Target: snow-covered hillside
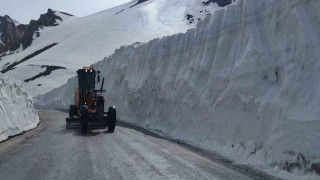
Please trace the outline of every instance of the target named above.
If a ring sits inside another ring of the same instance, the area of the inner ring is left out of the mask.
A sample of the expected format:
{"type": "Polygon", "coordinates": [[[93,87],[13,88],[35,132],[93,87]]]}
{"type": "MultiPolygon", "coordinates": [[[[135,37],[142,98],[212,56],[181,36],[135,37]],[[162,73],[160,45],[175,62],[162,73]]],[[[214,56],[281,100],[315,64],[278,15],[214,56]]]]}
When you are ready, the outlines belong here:
{"type": "Polygon", "coordinates": [[[153,39],[182,32],[186,32],[187,29],[193,28],[198,21],[211,14],[219,7],[217,4],[211,3],[204,5],[202,1],[194,0],[158,0],[140,1],[144,3],[137,4],[138,0],[133,0],[132,2],[82,18],[71,17],[61,13],[55,14],[63,19],[59,26],[51,27],[46,27],[40,31],[41,36],[35,38],[30,47],[23,51],[2,58],[0,62],[0,69],[10,69],[6,74],[7,76],[24,81],[31,78],[47,70],[44,65],[63,67],[46,76],[42,76],[26,83],[26,90],[34,96],[46,92],[67,82],[67,79],[75,75],[76,69],[84,66],[88,66],[112,54],[114,50],[123,45],[129,45],[135,42],[146,42],[153,39]],[[26,59],[28,57],[41,49],[41,53],[26,59]],[[190,17],[186,15],[191,15],[194,20],[190,22],[190,17]]]}
{"type": "Polygon", "coordinates": [[[39,118],[37,113],[33,106],[33,101],[31,97],[27,95],[25,91],[22,87],[20,82],[10,79],[6,77],[0,73],[0,142],[7,139],[8,137],[36,128],[39,122],[39,118]]]}
{"type": "MultiPolygon", "coordinates": [[[[320,70],[320,10],[320,1],[298,0],[265,0],[261,1],[251,0],[240,0],[224,9],[215,11],[213,16],[198,24],[196,29],[188,30],[186,34],[180,34],[153,40],[145,44],[136,44],[118,49],[113,55],[95,65],[105,78],[107,105],[116,105],[122,119],[152,129],[159,130],[168,135],[185,140],[233,159],[239,163],[248,163],[262,168],[273,167],[273,173],[278,173],[278,167],[291,172],[319,172],[320,152],[320,88],[319,84],[320,70]]],[[[63,107],[67,108],[73,101],[73,92],[77,82],[76,78],[71,78],[67,84],[37,98],[36,102],[39,107],[59,108],[63,107]]],[[[289,179],[301,178],[288,175],[289,179]]]]}

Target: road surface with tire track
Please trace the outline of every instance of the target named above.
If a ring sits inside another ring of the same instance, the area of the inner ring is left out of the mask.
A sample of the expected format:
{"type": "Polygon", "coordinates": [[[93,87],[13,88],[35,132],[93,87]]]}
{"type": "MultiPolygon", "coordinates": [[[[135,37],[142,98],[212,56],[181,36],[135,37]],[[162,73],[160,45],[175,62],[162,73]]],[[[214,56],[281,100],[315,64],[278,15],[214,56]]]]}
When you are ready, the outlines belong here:
{"type": "Polygon", "coordinates": [[[69,114],[59,111],[39,111],[41,122],[40,127],[23,135],[11,139],[5,142],[0,144],[0,179],[10,180],[29,179],[110,179],[114,180],[119,179],[211,179],[229,179],[240,180],[253,179],[246,175],[215,162],[191,150],[171,141],[144,134],[131,128],[117,126],[114,133],[109,133],[104,129],[90,130],[87,135],[82,135],[79,129],[65,129],[65,119],[69,114]]]}

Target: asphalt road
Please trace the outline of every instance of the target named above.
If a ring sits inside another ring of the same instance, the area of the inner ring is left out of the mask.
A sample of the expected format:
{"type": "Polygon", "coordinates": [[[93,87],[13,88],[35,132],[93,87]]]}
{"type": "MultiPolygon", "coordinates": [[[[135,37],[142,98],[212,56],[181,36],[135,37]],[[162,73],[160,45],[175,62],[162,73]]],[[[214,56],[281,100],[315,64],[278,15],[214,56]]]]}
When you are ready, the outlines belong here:
{"type": "Polygon", "coordinates": [[[146,135],[133,129],[117,126],[115,132],[110,134],[105,130],[93,130],[87,135],[83,136],[78,129],[74,129],[66,130],[64,118],[68,115],[58,111],[39,112],[42,123],[38,129],[0,144],[0,179],[8,180],[13,179],[87,179],[151,179],[244,179],[251,179],[250,177],[224,166],[198,154],[180,145],[167,140],[146,135]]]}

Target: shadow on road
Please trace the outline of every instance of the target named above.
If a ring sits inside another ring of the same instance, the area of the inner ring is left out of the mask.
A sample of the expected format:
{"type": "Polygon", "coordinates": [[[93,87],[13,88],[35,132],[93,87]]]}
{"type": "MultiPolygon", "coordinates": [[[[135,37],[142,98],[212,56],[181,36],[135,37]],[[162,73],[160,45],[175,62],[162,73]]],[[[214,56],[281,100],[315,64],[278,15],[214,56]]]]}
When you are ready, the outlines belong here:
{"type": "Polygon", "coordinates": [[[105,128],[101,128],[93,126],[89,126],[88,128],[88,132],[86,133],[81,133],[79,125],[74,125],[67,128],[66,128],[65,124],[64,126],[61,126],[62,131],[64,134],[68,134],[72,133],[75,136],[84,136],[88,137],[95,136],[101,134],[108,134],[112,133],[110,132],[105,128]]]}

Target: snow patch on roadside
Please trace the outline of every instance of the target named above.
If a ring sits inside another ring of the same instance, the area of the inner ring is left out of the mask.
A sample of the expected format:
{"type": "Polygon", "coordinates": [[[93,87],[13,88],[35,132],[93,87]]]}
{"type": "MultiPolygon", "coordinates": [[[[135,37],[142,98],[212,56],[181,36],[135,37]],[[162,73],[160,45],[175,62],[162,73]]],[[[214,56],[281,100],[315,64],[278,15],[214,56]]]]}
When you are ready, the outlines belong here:
{"type": "Polygon", "coordinates": [[[6,77],[0,73],[0,142],[5,140],[12,136],[16,135],[20,133],[25,132],[34,128],[36,128],[39,122],[39,118],[37,113],[33,106],[33,101],[31,97],[27,94],[23,88],[21,83],[18,81],[10,79],[6,77]]]}

